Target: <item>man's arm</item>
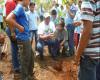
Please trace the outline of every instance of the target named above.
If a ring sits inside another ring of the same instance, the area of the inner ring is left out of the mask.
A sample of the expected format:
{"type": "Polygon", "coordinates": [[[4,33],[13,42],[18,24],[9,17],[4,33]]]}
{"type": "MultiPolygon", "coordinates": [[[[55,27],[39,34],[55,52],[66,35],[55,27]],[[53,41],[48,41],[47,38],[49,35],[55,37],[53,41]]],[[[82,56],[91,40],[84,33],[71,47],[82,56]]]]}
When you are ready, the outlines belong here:
{"type": "Polygon", "coordinates": [[[69,10],[68,12],[71,17],[74,18],[75,16],[76,15],[69,10]]]}
{"type": "Polygon", "coordinates": [[[82,35],[80,39],[79,45],[76,51],[76,59],[79,60],[80,60],[80,56],[82,55],[84,50],[87,46],[89,42],[91,36],[92,26],[92,22],[88,20],[83,20],[83,26],[84,26],[82,35]]]}
{"type": "Polygon", "coordinates": [[[14,29],[14,27],[18,28],[20,32],[23,32],[24,31],[24,27],[18,24],[15,19],[15,15],[12,13],[11,13],[7,16],[6,20],[9,26],[11,31],[15,30],[14,29]]]}
{"type": "Polygon", "coordinates": [[[74,27],[77,27],[81,25],[83,23],[80,21],[76,21],[74,22],[73,23],[74,27]]]}
{"type": "Polygon", "coordinates": [[[39,38],[43,40],[47,40],[49,37],[49,35],[41,35],[43,34],[39,35],[39,38]]]}
{"type": "Polygon", "coordinates": [[[95,16],[94,13],[94,8],[90,6],[92,6],[93,5],[89,2],[91,1],[83,1],[81,7],[81,18],[83,22],[83,28],[84,26],[83,30],[82,35],[80,39],[80,41],[78,47],[76,51],[76,63],[79,63],[80,59],[80,55],[81,57],[83,53],[86,47],[87,47],[92,34],[92,30],[94,17],[95,16]]]}

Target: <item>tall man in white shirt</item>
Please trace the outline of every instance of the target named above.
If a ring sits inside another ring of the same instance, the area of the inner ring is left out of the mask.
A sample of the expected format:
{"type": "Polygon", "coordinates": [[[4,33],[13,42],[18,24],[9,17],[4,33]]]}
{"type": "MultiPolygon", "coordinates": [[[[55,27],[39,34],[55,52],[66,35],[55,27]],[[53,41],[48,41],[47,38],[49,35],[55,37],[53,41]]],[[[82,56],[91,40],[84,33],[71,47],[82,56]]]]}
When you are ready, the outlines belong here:
{"type": "Polygon", "coordinates": [[[45,18],[43,22],[41,22],[38,28],[38,33],[39,39],[37,45],[37,49],[40,55],[40,59],[43,59],[43,49],[45,45],[48,45],[49,51],[53,59],[55,59],[56,55],[53,49],[53,45],[55,44],[51,38],[52,38],[53,34],[55,31],[55,27],[54,23],[50,21],[50,14],[49,13],[45,13],[44,16],[45,18]]]}

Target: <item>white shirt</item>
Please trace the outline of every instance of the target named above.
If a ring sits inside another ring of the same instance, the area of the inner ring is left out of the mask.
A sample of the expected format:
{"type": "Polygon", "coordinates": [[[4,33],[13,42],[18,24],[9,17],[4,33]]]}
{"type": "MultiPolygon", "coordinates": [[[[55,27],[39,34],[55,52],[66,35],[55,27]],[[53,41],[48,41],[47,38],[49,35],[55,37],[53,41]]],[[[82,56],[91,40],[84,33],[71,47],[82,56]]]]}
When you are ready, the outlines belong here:
{"type": "Polygon", "coordinates": [[[37,12],[34,11],[34,12],[29,11],[26,13],[29,24],[29,29],[32,30],[37,30],[37,22],[38,16],[37,12]]]}
{"type": "Polygon", "coordinates": [[[40,23],[38,29],[38,34],[48,34],[56,32],[55,31],[55,26],[53,22],[51,21],[50,20],[49,25],[46,25],[44,21],[40,23]]]}

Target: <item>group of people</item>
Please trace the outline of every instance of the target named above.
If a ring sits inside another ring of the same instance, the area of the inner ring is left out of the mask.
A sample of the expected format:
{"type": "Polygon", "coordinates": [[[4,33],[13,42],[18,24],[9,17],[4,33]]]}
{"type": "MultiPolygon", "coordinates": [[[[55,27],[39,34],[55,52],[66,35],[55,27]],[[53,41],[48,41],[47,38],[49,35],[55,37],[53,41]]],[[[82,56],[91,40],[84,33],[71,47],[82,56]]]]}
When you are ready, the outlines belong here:
{"type": "MultiPolygon", "coordinates": [[[[15,73],[20,73],[21,71],[21,80],[35,80],[33,79],[34,63],[34,55],[37,51],[39,54],[40,60],[44,60],[44,53],[43,55],[44,46],[46,45],[48,46],[48,50],[53,60],[57,60],[57,57],[61,54],[65,57],[70,57],[74,55],[75,57],[75,63],[79,66],[80,64],[79,73],[79,80],[100,80],[100,69],[99,71],[100,65],[100,17],[100,7],[99,5],[100,1],[98,0],[79,0],[78,3],[78,7],[74,4],[73,0],[69,0],[69,7],[66,6],[66,11],[64,10],[64,6],[60,6],[61,9],[59,11],[59,4],[55,4],[53,8],[48,12],[44,12],[43,6],[39,9],[43,11],[42,15],[38,15],[37,11],[35,9],[36,4],[29,0],[7,0],[5,5],[6,9],[6,18],[5,18],[7,26],[6,31],[7,35],[8,35],[11,42],[12,60],[13,68],[15,73]],[[34,37],[35,35],[35,52],[32,48],[32,46],[34,37]],[[21,47],[20,54],[18,54],[19,46],[21,47]],[[25,10],[28,9],[27,11],[25,10]]],[[[2,23],[1,26],[2,28],[2,23]]]]}

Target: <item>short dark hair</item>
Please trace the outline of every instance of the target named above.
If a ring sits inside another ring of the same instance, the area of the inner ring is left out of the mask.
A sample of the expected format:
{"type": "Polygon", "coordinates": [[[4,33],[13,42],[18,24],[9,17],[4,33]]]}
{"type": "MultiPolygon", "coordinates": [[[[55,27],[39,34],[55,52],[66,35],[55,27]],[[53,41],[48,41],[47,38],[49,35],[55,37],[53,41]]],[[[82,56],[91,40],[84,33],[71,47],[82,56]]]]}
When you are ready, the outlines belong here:
{"type": "Polygon", "coordinates": [[[35,6],[35,3],[32,2],[31,1],[29,6],[35,6]]]}
{"type": "Polygon", "coordinates": [[[59,4],[57,3],[56,2],[55,6],[59,7],[59,4]]]}
{"type": "Polygon", "coordinates": [[[51,13],[51,15],[57,15],[57,14],[56,10],[52,10],[51,13]]]}
{"type": "Polygon", "coordinates": [[[15,2],[18,1],[24,1],[22,0],[15,0],[15,2]]]}
{"type": "Polygon", "coordinates": [[[60,26],[64,28],[65,27],[65,23],[63,18],[62,17],[59,23],[59,25],[62,25],[60,26]]]}

